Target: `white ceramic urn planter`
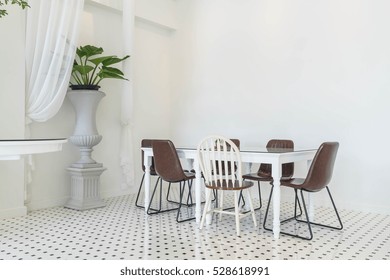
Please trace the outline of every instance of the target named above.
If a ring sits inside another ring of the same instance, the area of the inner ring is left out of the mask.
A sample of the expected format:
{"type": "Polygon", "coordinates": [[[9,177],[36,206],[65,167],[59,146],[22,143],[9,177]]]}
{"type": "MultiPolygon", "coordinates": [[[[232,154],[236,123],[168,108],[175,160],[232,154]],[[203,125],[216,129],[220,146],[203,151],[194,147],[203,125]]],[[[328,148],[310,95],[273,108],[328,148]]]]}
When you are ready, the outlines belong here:
{"type": "Polygon", "coordinates": [[[106,170],[101,163],[96,162],[92,157],[93,147],[101,142],[102,136],[98,134],[96,123],[96,112],[100,101],[106,94],[97,90],[79,89],[68,91],[67,95],[75,110],[76,114],[76,122],[73,134],[69,139],[71,143],[79,148],[80,152],[80,159],[74,163],[67,169],[71,176],[71,183],[70,198],[64,207],[80,210],[89,209],[106,206],[100,195],[100,175],[106,170]]]}
{"type": "Polygon", "coordinates": [[[73,134],[70,138],[69,141],[80,149],[80,158],[76,163],[72,164],[72,167],[84,168],[101,167],[102,163],[97,163],[91,156],[94,146],[100,143],[102,136],[98,134],[96,123],[96,111],[99,103],[106,93],[96,90],[70,90],[67,95],[76,112],[76,122],[73,134]]]}

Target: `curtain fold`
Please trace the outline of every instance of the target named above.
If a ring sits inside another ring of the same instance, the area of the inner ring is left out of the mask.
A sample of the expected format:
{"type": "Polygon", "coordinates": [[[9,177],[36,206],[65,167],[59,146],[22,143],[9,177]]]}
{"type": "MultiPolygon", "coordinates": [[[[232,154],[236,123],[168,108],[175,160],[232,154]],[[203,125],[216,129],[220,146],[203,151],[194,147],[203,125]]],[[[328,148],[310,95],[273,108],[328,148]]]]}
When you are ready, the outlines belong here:
{"type": "MultiPolygon", "coordinates": [[[[26,138],[31,137],[29,125],[34,121],[39,122],[45,122],[54,116],[59,110],[64,100],[67,91],[69,79],[71,74],[74,57],[78,42],[79,25],[84,5],[84,0],[35,0],[29,2],[30,7],[27,11],[26,28],[26,49],[25,53],[26,87],[25,107],[26,121],[26,138]]],[[[25,202],[28,203],[29,199],[29,193],[28,186],[32,180],[32,171],[34,167],[33,157],[30,155],[26,160],[26,175],[25,202]]]]}
{"type": "Polygon", "coordinates": [[[26,111],[27,123],[33,121],[44,122],[53,117],[59,110],[64,100],[68,86],[68,82],[70,77],[76,48],[77,48],[78,38],[79,24],[84,4],[84,0],[35,0],[30,4],[31,8],[27,10],[26,43],[26,111]]]}
{"type": "Polygon", "coordinates": [[[134,185],[134,171],[133,148],[133,86],[132,64],[133,58],[134,23],[135,0],[123,0],[123,14],[122,18],[123,30],[124,55],[131,55],[130,59],[124,61],[123,68],[125,75],[130,81],[124,83],[121,99],[121,125],[120,162],[122,173],[122,181],[121,188],[124,189],[128,188],[134,185]]]}

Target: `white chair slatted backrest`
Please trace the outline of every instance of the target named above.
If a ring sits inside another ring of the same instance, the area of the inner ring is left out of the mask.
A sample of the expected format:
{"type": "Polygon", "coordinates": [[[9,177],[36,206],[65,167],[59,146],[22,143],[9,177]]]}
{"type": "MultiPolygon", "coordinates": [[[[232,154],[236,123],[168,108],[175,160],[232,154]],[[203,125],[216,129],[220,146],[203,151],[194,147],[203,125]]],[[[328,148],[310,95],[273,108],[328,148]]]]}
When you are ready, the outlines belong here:
{"type": "Polygon", "coordinates": [[[214,135],[205,138],[201,141],[198,147],[198,156],[200,167],[203,173],[203,175],[207,184],[215,184],[219,186],[225,185],[235,187],[241,186],[242,179],[242,171],[240,153],[238,147],[229,139],[222,136],[214,135]],[[237,177],[239,185],[235,184],[237,177]]]}

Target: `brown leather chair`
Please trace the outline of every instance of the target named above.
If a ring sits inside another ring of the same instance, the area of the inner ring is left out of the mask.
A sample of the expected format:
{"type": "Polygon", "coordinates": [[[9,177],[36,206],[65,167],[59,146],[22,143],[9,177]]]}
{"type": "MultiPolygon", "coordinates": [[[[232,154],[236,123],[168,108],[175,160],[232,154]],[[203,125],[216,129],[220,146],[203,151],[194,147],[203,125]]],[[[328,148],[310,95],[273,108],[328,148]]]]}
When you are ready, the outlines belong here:
{"type": "MultiPolygon", "coordinates": [[[[314,158],[307,174],[306,178],[295,178],[287,180],[281,180],[281,186],[284,186],[293,188],[295,192],[296,202],[298,198],[297,192],[300,191],[303,206],[306,218],[306,221],[297,219],[297,203],[295,203],[295,219],[299,222],[303,222],[307,223],[309,232],[309,237],[299,235],[285,232],[280,233],[308,240],[313,239],[313,235],[311,225],[316,225],[333,229],[341,230],[343,227],[341,220],[328,186],[331,180],[332,176],[336,157],[339,146],[339,142],[324,142],[319,148],[314,158]],[[325,188],[326,189],[331,201],[340,226],[333,226],[310,222],[303,194],[303,191],[312,193],[320,191],[325,188]]],[[[266,223],[270,204],[272,197],[273,188],[272,186],[264,220],[264,228],[267,230],[273,230],[266,227],[266,223]]]]}
{"type": "MultiPolygon", "coordinates": [[[[143,174],[139,188],[135,204],[137,207],[144,208],[143,204],[138,204],[138,202],[140,194],[145,176],[144,156],[144,152],[142,150],[141,152],[142,160],[141,158],[143,174]]],[[[152,147],[152,139],[143,139],[141,142],[141,147],[146,147],[144,148],[152,147]]],[[[150,168],[150,175],[153,176],[157,176],[154,165],[154,160],[152,157],[152,160],[150,168]]],[[[156,184],[157,185],[160,179],[158,176],[156,184]]]]}
{"type": "Polygon", "coordinates": [[[169,140],[154,140],[152,143],[152,147],[153,151],[155,168],[156,172],[161,179],[160,182],[160,197],[159,208],[155,209],[151,207],[154,196],[157,188],[157,183],[154,189],[152,194],[147,212],[149,215],[175,210],[177,210],[177,214],[176,221],[181,222],[188,221],[194,219],[195,217],[188,218],[184,219],[180,219],[180,212],[182,205],[183,196],[186,184],[192,184],[192,180],[195,179],[195,173],[187,172],[183,170],[175,147],[173,143],[169,140]],[[170,208],[163,210],[161,205],[162,199],[162,185],[163,181],[170,183],[180,183],[180,195],[179,206],[175,208],[170,208]]]}
{"type": "MultiPolygon", "coordinates": [[[[261,190],[260,186],[260,182],[268,182],[273,186],[272,169],[271,164],[267,164],[261,163],[258,170],[256,173],[252,173],[243,175],[243,179],[246,180],[257,181],[258,186],[259,200],[259,207],[255,208],[255,210],[259,210],[262,206],[261,190]]],[[[273,149],[289,149],[294,150],[294,143],[292,140],[272,139],[268,141],[266,148],[270,151],[273,149]]],[[[293,176],[294,172],[294,163],[287,163],[282,165],[282,179],[289,179],[293,176]]]]}

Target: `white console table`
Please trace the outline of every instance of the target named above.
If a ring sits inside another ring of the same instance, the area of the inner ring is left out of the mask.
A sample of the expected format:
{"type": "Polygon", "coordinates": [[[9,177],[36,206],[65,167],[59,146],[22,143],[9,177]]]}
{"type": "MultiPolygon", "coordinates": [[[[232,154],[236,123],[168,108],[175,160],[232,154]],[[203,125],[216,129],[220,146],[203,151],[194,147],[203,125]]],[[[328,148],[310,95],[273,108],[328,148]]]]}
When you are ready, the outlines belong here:
{"type": "MultiPolygon", "coordinates": [[[[67,138],[58,138],[56,139],[0,139],[0,160],[16,160],[20,159],[25,155],[39,154],[44,153],[60,151],[62,150],[62,145],[67,142],[67,138]]],[[[0,209],[0,218],[5,217],[9,217],[22,216],[27,214],[26,200],[28,196],[26,186],[24,186],[24,197],[19,196],[15,202],[12,209],[0,209]]]]}
{"type": "Polygon", "coordinates": [[[22,155],[43,153],[59,151],[62,150],[62,145],[67,142],[67,138],[61,138],[57,139],[0,139],[0,160],[15,160],[20,159],[22,155]]]}

